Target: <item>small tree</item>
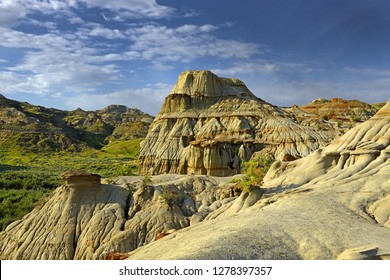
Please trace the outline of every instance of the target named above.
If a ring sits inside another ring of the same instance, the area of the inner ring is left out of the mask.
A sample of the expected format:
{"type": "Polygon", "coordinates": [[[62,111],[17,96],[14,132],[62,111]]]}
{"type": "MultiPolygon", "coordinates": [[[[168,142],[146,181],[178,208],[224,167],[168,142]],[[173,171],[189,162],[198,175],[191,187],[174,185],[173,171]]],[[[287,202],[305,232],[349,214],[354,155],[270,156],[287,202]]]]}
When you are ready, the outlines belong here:
{"type": "Polygon", "coordinates": [[[329,121],[329,116],[327,115],[323,115],[322,118],[324,121],[329,121]]]}
{"type": "Polygon", "coordinates": [[[175,203],[177,202],[179,195],[177,192],[172,191],[172,189],[168,186],[163,186],[163,188],[162,197],[165,202],[169,207],[170,208],[172,208],[175,203]]]}
{"type": "Polygon", "coordinates": [[[353,122],[361,122],[361,119],[358,115],[354,114],[351,119],[353,122]]]}
{"type": "Polygon", "coordinates": [[[248,161],[242,163],[242,170],[244,175],[245,175],[242,179],[238,181],[238,187],[244,192],[248,192],[252,191],[254,187],[262,185],[264,177],[268,171],[274,160],[271,156],[265,154],[261,154],[255,158],[248,161]]]}
{"type": "Polygon", "coordinates": [[[152,181],[151,176],[148,175],[144,176],[144,177],[141,182],[141,187],[147,187],[151,185],[152,181]]]}

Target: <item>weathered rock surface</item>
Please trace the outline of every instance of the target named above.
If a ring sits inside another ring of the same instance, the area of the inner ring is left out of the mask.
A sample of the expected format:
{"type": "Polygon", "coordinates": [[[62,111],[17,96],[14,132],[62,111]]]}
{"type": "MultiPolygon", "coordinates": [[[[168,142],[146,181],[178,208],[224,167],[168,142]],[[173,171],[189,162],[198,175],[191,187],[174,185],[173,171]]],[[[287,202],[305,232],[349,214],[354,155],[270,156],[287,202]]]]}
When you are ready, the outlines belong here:
{"type": "Polygon", "coordinates": [[[326,147],[304,158],[289,162],[277,161],[266,176],[264,186],[249,193],[236,193],[229,177],[174,175],[155,175],[149,186],[141,184],[143,177],[117,177],[111,185],[100,184],[98,176],[81,173],[70,173],[63,175],[68,184],[58,188],[46,204],[10,225],[0,236],[0,259],[95,259],[127,256],[132,259],[390,259],[389,199],[390,193],[390,101],[368,121],[352,129],[326,147]],[[76,179],[81,179],[89,184],[78,184],[76,179]]]}
{"type": "Polygon", "coordinates": [[[352,259],[390,259],[390,232],[389,221],[390,211],[388,204],[390,193],[390,100],[374,117],[352,129],[325,148],[321,149],[309,156],[292,162],[276,162],[265,179],[265,194],[255,205],[236,214],[223,216],[188,227],[166,237],[158,242],[149,244],[130,253],[130,259],[352,259]]]}
{"type": "MultiPolygon", "coordinates": [[[[229,178],[216,178],[204,176],[162,175],[153,177],[153,182],[148,185],[142,185],[142,177],[120,177],[114,180],[114,184],[100,184],[100,175],[78,172],[68,172],[63,174],[66,184],[56,189],[52,196],[43,206],[36,208],[22,219],[9,225],[5,231],[0,234],[0,259],[105,259],[116,258],[139,247],[155,241],[186,227],[201,222],[210,214],[217,211],[221,208],[230,210],[235,213],[254,204],[261,194],[255,193],[243,196],[235,207],[232,202],[239,194],[234,191],[234,184],[228,184],[229,178]]],[[[219,216],[221,212],[214,215],[219,216]]]]}
{"type": "Polygon", "coordinates": [[[364,102],[357,100],[345,100],[341,98],[332,98],[331,100],[321,99],[317,99],[306,105],[298,107],[302,110],[310,114],[314,114],[319,116],[324,117],[330,120],[334,119],[339,120],[361,122],[365,121],[372,117],[378,110],[374,107],[364,102]]]}
{"type": "Polygon", "coordinates": [[[150,127],[146,139],[141,143],[140,164],[140,174],[162,174],[166,173],[187,174],[204,174],[216,176],[227,176],[239,173],[241,162],[249,160],[254,152],[260,151],[271,154],[278,158],[282,158],[286,154],[303,157],[308,155],[327,141],[322,136],[309,128],[298,125],[292,121],[284,111],[254,96],[241,80],[222,78],[218,77],[209,71],[187,71],[182,73],[172,91],[165,100],[159,113],[150,127]]]}
{"type": "Polygon", "coordinates": [[[385,103],[379,103],[375,106],[358,100],[346,100],[339,98],[333,98],[329,100],[321,98],[319,98],[303,106],[299,106],[295,105],[290,108],[284,108],[282,109],[292,115],[297,122],[301,125],[310,127],[323,135],[327,136],[330,139],[334,139],[335,137],[343,135],[349,129],[371,118],[379,109],[385,105],[385,103]]]}
{"type": "Polygon", "coordinates": [[[122,229],[125,221],[125,210],[128,193],[126,189],[117,186],[101,185],[98,177],[92,174],[66,174],[67,184],[56,189],[50,199],[40,208],[36,208],[22,219],[9,225],[5,231],[0,234],[0,259],[73,259],[94,258],[96,251],[100,245],[110,241],[113,235],[122,229]],[[82,177],[81,183],[75,180],[82,177]]]}

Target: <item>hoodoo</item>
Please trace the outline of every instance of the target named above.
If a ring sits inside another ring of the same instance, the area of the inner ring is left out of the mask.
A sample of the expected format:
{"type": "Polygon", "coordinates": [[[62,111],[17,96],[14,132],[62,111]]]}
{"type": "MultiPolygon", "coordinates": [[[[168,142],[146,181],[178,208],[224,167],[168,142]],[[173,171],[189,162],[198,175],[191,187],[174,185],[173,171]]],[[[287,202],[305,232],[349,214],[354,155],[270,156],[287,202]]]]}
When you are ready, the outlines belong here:
{"type": "Polygon", "coordinates": [[[160,111],[151,125],[146,138],[141,144],[140,163],[140,173],[145,174],[162,174],[167,173],[227,176],[240,173],[241,163],[250,159],[255,152],[259,152],[271,154],[277,158],[283,158],[286,154],[296,157],[306,156],[326,142],[320,134],[307,127],[303,127],[295,123],[289,118],[287,113],[257,97],[250,91],[242,81],[232,78],[221,78],[209,71],[186,71],[181,74],[175,86],[165,100],[160,111]]]}

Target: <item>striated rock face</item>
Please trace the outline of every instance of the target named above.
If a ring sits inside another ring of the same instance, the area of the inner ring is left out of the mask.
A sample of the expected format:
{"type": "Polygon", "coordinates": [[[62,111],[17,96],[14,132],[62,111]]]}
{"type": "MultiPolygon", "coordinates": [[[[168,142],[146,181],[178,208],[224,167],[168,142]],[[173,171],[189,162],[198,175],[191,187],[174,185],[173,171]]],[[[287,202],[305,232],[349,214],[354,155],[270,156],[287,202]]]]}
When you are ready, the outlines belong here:
{"type": "Polygon", "coordinates": [[[307,126],[324,135],[331,139],[342,135],[351,128],[365,121],[374,116],[378,109],[384,106],[384,103],[375,106],[356,100],[346,100],[339,98],[333,98],[329,100],[321,98],[319,98],[303,106],[299,106],[295,105],[290,108],[283,108],[283,110],[291,114],[296,121],[303,126],[307,126]]]}
{"type": "Polygon", "coordinates": [[[112,184],[101,184],[99,175],[80,172],[67,172],[63,174],[66,184],[56,189],[49,200],[42,206],[36,208],[20,220],[9,225],[5,231],[0,233],[0,259],[54,259],[58,260],[81,259],[114,259],[123,258],[127,252],[160,239],[179,230],[196,224],[209,217],[218,217],[228,210],[234,214],[253,205],[261,195],[258,190],[250,194],[242,194],[238,202],[233,205],[229,202],[241,194],[235,192],[232,184],[228,183],[229,178],[216,178],[205,176],[167,175],[154,176],[153,181],[146,185],[141,182],[142,177],[120,177],[113,180],[112,184]]]}
{"type": "Polygon", "coordinates": [[[168,236],[156,243],[151,243],[130,253],[128,258],[135,259],[310,259],[390,259],[390,101],[372,118],[352,129],[326,147],[315,152],[309,156],[292,162],[275,162],[265,179],[265,194],[251,207],[236,214],[220,216],[213,220],[207,220],[195,227],[189,227],[177,232],[174,237],[168,236]]]}
{"type": "Polygon", "coordinates": [[[97,249],[103,244],[110,241],[113,235],[124,227],[126,205],[129,194],[127,190],[118,186],[100,185],[100,176],[84,173],[66,173],[63,177],[67,180],[67,184],[56,189],[50,199],[42,206],[36,208],[22,219],[9,225],[5,231],[0,234],[0,259],[57,259],[57,260],[94,258],[97,249]]]}
{"type": "Polygon", "coordinates": [[[308,113],[317,115],[321,117],[325,117],[330,120],[332,119],[339,120],[361,122],[365,121],[372,117],[377,111],[377,109],[369,104],[363,102],[358,100],[345,100],[341,98],[332,98],[331,100],[321,99],[317,99],[306,105],[298,107],[302,110],[308,113]]]}
{"type": "Polygon", "coordinates": [[[92,174],[78,173],[64,174],[67,184],[58,188],[47,203],[35,209],[21,220],[10,225],[0,235],[0,259],[104,259],[128,257],[132,259],[390,259],[390,101],[372,118],[352,129],[329,145],[304,158],[289,162],[277,161],[271,168],[261,189],[256,188],[250,193],[237,193],[230,177],[193,176],[172,174],[153,176],[151,183],[141,182],[142,177],[120,177],[113,179],[115,185],[99,184],[100,178],[92,174]],[[89,186],[77,183],[77,179],[89,182],[89,186]]]}
{"type": "Polygon", "coordinates": [[[306,156],[326,142],[322,136],[311,129],[300,126],[293,122],[284,111],[254,96],[242,81],[236,79],[220,78],[209,71],[187,71],[182,73],[172,91],[165,100],[159,113],[150,127],[146,139],[141,143],[140,164],[140,174],[162,174],[166,173],[189,174],[204,174],[216,176],[226,176],[239,173],[241,162],[249,160],[254,153],[258,151],[271,154],[278,158],[282,158],[286,154],[296,157],[306,156]]]}

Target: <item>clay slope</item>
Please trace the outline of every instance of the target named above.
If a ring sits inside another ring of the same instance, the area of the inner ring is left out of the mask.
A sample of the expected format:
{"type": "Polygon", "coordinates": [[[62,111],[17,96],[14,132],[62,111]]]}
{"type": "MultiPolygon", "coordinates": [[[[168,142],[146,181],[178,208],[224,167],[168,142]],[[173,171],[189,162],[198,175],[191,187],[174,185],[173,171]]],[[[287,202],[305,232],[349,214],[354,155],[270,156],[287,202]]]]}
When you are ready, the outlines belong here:
{"type": "Polygon", "coordinates": [[[261,193],[255,191],[251,196],[243,195],[237,200],[241,203],[233,207],[229,204],[237,194],[232,184],[227,183],[230,178],[216,178],[205,176],[167,175],[154,176],[152,183],[142,183],[143,177],[123,177],[117,178],[110,184],[100,184],[100,176],[91,174],[79,173],[68,173],[63,176],[68,183],[56,189],[52,196],[44,205],[36,208],[20,220],[9,225],[6,230],[0,233],[0,259],[45,259],[54,260],[91,259],[105,259],[117,255],[124,256],[129,252],[141,246],[154,242],[156,238],[160,238],[177,230],[199,223],[210,214],[217,216],[221,215],[221,210],[238,211],[250,206],[257,200],[261,193]]]}
{"type": "Polygon", "coordinates": [[[333,98],[330,100],[322,99],[318,99],[313,101],[306,105],[298,107],[302,110],[308,113],[316,115],[320,117],[324,117],[330,120],[358,121],[359,122],[365,121],[372,117],[377,111],[377,109],[369,104],[363,102],[358,100],[345,100],[341,98],[333,98]]]}
{"type": "MultiPolygon", "coordinates": [[[[379,109],[372,105],[356,100],[346,100],[339,98],[333,98],[329,100],[321,98],[319,98],[303,106],[299,106],[295,105],[290,108],[282,108],[287,112],[292,115],[297,122],[301,125],[310,127],[324,135],[328,136],[330,139],[334,139],[335,137],[343,135],[349,129],[371,118],[379,109]]],[[[380,106],[383,107],[384,103],[380,106]]]]}
{"type": "Polygon", "coordinates": [[[109,241],[114,233],[120,231],[124,224],[126,201],[129,193],[125,188],[102,185],[96,182],[96,178],[82,177],[79,182],[72,182],[68,185],[62,186],[55,190],[49,201],[40,208],[36,208],[22,219],[9,225],[6,230],[0,234],[0,259],[53,259],[62,260],[92,258],[100,245],[109,241]]]}
{"type": "Polygon", "coordinates": [[[159,241],[138,249],[129,256],[133,259],[316,259],[390,259],[390,99],[386,105],[374,117],[351,130],[343,136],[335,140],[328,146],[305,158],[289,163],[275,162],[266,181],[266,193],[254,206],[236,214],[210,220],[182,230],[159,241]]]}
{"type": "Polygon", "coordinates": [[[294,157],[302,157],[308,155],[326,142],[322,136],[311,129],[300,126],[293,122],[284,111],[254,96],[249,90],[244,83],[236,79],[221,78],[208,71],[187,71],[181,74],[174,88],[165,100],[159,113],[150,127],[147,136],[141,145],[140,162],[140,173],[145,174],[162,174],[166,173],[189,174],[204,174],[216,176],[226,176],[239,173],[241,162],[249,160],[254,153],[258,151],[271,154],[278,158],[288,154],[294,157]]]}
{"type": "Polygon", "coordinates": [[[99,176],[75,173],[65,174],[67,184],[58,188],[48,202],[8,227],[0,236],[0,259],[97,259],[104,258],[111,253],[134,259],[365,259],[385,259],[390,257],[390,177],[390,101],[373,118],[351,130],[328,146],[303,159],[288,163],[279,161],[273,165],[262,191],[255,189],[249,193],[238,193],[230,178],[222,177],[175,175],[156,175],[149,184],[141,177],[118,177],[110,184],[100,185],[99,176]]]}

